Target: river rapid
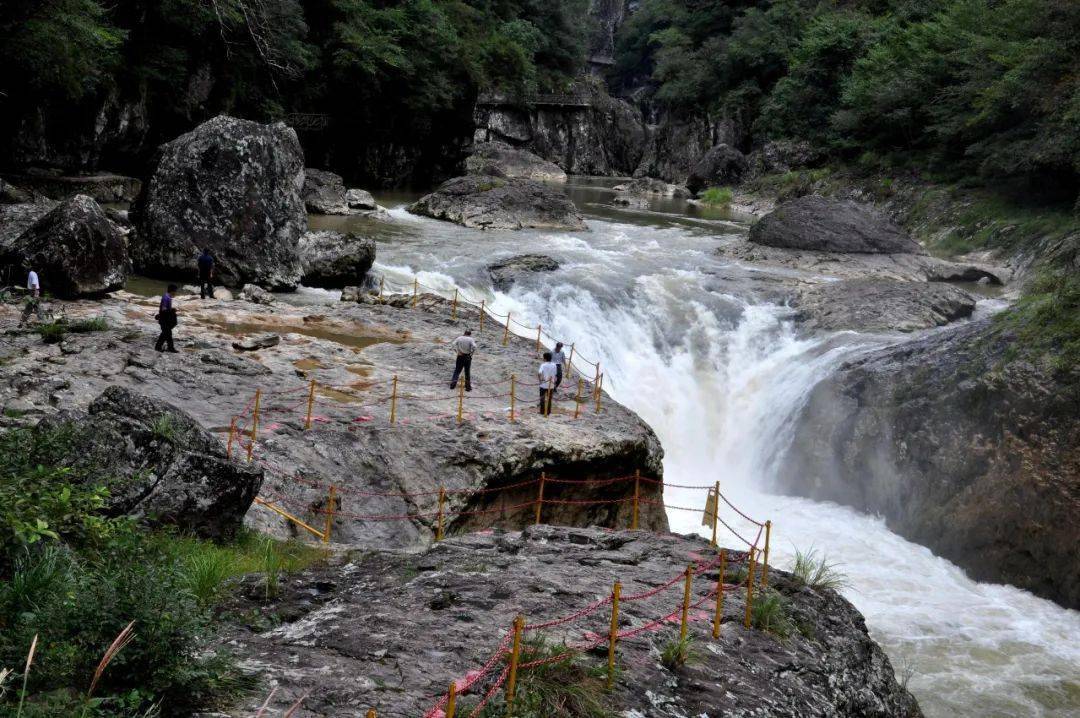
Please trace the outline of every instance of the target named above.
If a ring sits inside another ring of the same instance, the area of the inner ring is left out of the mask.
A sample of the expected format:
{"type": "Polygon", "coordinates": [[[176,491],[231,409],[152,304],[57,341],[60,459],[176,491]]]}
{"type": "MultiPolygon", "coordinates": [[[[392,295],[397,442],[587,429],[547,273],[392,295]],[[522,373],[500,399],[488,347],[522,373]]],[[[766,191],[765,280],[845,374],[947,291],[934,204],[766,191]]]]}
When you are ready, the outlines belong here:
{"type": "MultiPolygon", "coordinates": [[[[887,651],[897,672],[931,718],[958,715],[992,717],[1033,716],[1060,718],[1080,715],[1080,614],[1012,587],[972,582],[958,567],[891,532],[880,519],[837,505],[771,493],[771,476],[795,429],[795,419],[812,386],[845,360],[904,337],[840,333],[801,337],[782,303],[782,288],[799,275],[731,261],[715,255],[721,243],[743,241],[750,219],[673,200],[656,200],[645,210],[612,207],[611,181],[572,178],[567,190],[588,219],[589,232],[483,232],[406,213],[406,196],[382,196],[394,221],[388,224],[357,218],[312,217],[313,229],[352,229],[377,238],[379,271],[390,281],[411,284],[414,274],[427,285],[486,299],[491,308],[576,343],[576,352],[604,367],[606,390],[649,422],[665,448],[665,481],[674,484],[705,484],[719,480],[726,494],[753,516],[774,521],[772,564],[787,569],[797,548],[826,554],[848,578],[843,594],[865,614],[871,634],[887,651]],[[484,268],[494,260],[525,252],[550,254],[563,265],[557,272],[525,277],[506,292],[495,291],[484,268]]],[[[697,514],[672,509],[668,514],[674,531],[706,533],[697,514]]],[[[702,506],[702,493],[667,487],[664,500],[674,506],[702,506]]],[[[720,514],[737,530],[752,537],[751,527],[730,511],[720,514]]],[[[1002,303],[988,298],[977,311],[995,311],[1002,303]]],[[[482,345],[473,371],[483,373],[482,345]]],[[[737,538],[720,536],[726,545],[738,547],[737,538]]],[[[314,302],[321,293],[304,290],[314,302]]]]}

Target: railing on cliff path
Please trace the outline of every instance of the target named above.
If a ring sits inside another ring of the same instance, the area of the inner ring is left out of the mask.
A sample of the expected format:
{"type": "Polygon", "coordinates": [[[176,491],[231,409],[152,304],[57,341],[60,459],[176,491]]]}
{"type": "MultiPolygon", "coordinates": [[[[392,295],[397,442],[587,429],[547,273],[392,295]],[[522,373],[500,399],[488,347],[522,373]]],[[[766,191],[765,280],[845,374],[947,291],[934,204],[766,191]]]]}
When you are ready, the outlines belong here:
{"type": "MultiPolygon", "coordinates": [[[[608,596],[559,618],[528,623],[523,616],[515,616],[484,665],[451,682],[446,692],[434,698],[423,718],[456,718],[458,696],[472,692],[480,698],[468,718],[476,718],[502,689],[509,717],[513,709],[520,672],[569,659],[607,644],[607,688],[613,685],[618,644],[678,623],[681,646],[686,640],[694,620],[690,613],[711,602],[713,606],[710,635],[718,640],[725,593],[745,590],[744,627],[752,627],[754,593],[767,589],[772,522],[756,520],[738,508],[720,489],[719,481],[702,485],[671,484],[639,473],[603,479],[575,479],[541,473],[538,477],[508,485],[474,490],[441,487],[423,492],[389,492],[352,489],[317,480],[287,470],[256,452],[261,421],[283,415],[303,421],[305,431],[330,420],[315,414],[319,385],[314,382],[274,393],[259,390],[231,422],[226,451],[230,459],[236,451],[271,475],[326,496],[315,506],[269,490],[254,501],[329,545],[335,520],[372,521],[410,521],[431,525],[436,543],[442,541],[453,520],[473,516],[507,517],[508,513],[530,515],[534,526],[543,522],[544,506],[630,506],[627,530],[638,531],[641,506],[701,514],[703,526],[711,527],[711,546],[719,551],[714,558],[697,560],[659,586],[636,594],[622,594],[622,584],[616,580],[608,596]],[[530,658],[523,636],[580,621],[603,610],[610,612],[610,628],[605,636],[587,631],[581,642],[566,644],[565,651],[554,656],[530,658]],[[673,610],[629,628],[619,628],[619,605],[661,595],[682,583],[682,597],[673,610]],[[703,508],[671,505],[641,493],[644,486],[660,492],[666,487],[705,492],[703,508]],[[633,482],[633,495],[614,499],[577,499],[553,497],[551,486],[564,495],[583,489],[605,488],[633,482]],[[390,514],[365,512],[361,503],[369,499],[397,498],[414,507],[425,501],[438,508],[390,514]],[[478,509],[450,508],[449,500],[467,508],[474,500],[513,491],[522,493],[535,490],[531,498],[512,505],[478,509]],[[719,549],[718,532],[721,526],[745,547],[745,552],[719,549]],[[694,579],[717,569],[717,581],[695,598],[694,579]],[[753,529],[745,535],[720,516],[722,505],[753,529]],[[742,563],[747,575],[732,585],[725,582],[727,566],[742,563]]],[[[464,382],[456,395],[426,397],[414,394],[418,388],[437,386],[421,382],[405,382],[394,376],[389,382],[390,394],[373,397],[371,401],[388,402],[390,424],[398,423],[398,401],[457,402],[457,424],[466,421],[464,382]]],[[[598,362],[589,362],[578,355],[578,360],[594,370],[588,395],[583,394],[585,376],[571,364],[567,374],[579,373],[572,417],[578,420],[584,403],[600,415],[603,377],[598,362]]],[[[485,317],[492,317],[506,344],[514,324],[531,332],[533,328],[487,310],[485,301],[468,302],[457,289],[448,301],[453,319],[459,319],[459,303],[479,307],[477,318],[482,332],[485,317]]],[[[473,399],[511,398],[508,420],[515,421],[515,393],[518,386],[537,387],[538,383],[518,382],[513,374],[509,379],[489,385],[495,391],[509,383],[510,392],[469,397],[473,399]]],[[[422,285],[415,278],[403,303],[416,309],[422,285]]],[[[377,293],[377,302],[399,301],[386,297],[387,282],[382,280],[377,293]]],[[[535,340],[537,352],[541,351],[544,332],[538,324],[535,340]]],[[[375,709],[366,715],[376,718],[375,709]]]]}

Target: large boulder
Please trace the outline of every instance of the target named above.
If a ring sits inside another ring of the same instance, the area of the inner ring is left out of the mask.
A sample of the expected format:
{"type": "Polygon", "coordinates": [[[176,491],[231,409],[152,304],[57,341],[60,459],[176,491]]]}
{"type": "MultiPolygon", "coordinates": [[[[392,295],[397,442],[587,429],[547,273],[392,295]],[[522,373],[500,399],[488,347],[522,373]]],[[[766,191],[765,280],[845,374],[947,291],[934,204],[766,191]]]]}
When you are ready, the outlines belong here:
{"type": "Polygon", "coordinates": [[[976,580],[1007,582],[1076,609],[1080,606],[1080,464],[1080,374],[1075,367],[1056,366],[1052,358],[1016,357],[1018,338],[994,318],[985,318],[877,351],[845,366],[813,389],[796,424],[795,438],[778,471],[779,488],[787,492],[850,505],[863,512],[883,516],[891,529],[967,569],[976,580]]]}
{"type": "Polygon", "coordinates": [[[472,153],[466,160],[466,169],[469,174],[508,177],[520,177],[540,181],[563,182],[567,179],[566,172],[553,163],[543,159],[528,150],[515,148],[501,142],[480,142],[475,145],[472,153]]]}
{"type": "Polygon", "coordinates": [[[300,239],[300,254],[302,266],[303,282],[306,286],[337,288],[360,284],[369,271],[375,259],[376,250],[375,243],[372,239],[354,234],[334,231],[314,231],[305,233],[300,239]]]}
{"type": "Polygon", "coordinates": [[[512,286],[521,274],[556,271],[560,266],[558,261],[546,255],[536,254],[525,254],[510,257],[488,265],[487,270],[495,288],[501,290],[505,290],[512,286]]]}
{"type": "Polygon", "coordinates": [[[900,281],[885,279],[867,278],[821,283],[801,290],[791,303],[799,312],[798,317],[809,331],[908,332],[940,326],[972,315],[976,305],[976,297],[955,285],[941,282],[900,281]]]}
{"type": "Polygon", "coordinates": [[[750,243],[786,249],[849,253],[890,254],[898,253],[921,254],[925,253],[921,246],[896,224],[869,206],[850,201],[808,195],[783,203],[751,228],[749,236],[750,243]]]}
{"type": "Polygon", "coordinates": [[[470,175],[449,180],[407,208],[410,212],[455,222],[467,227],[486,229],[514,229],[533,228],[567,230],[586,230],[585,221],[570,199],[562,191],[536,181],[520,178],[505,178],[486,175],[470,175]]]}
{"type": "Polygon", "coordinates": [[[306,168],[303,189],[303,197],[307,211],[314,214],[333,215],[350,215],[350,208],[346,198],[346,190],[342,177],[332,172],[310,168],[306,168]]]}
{"type": "Polygon", "coordinates": [[[47,200],[43,201],[11,204],[0,204],[0,249],[10,244],[31,226],[38,221],[56,207],[58,203],[47,200]]]}
{"type": "Polygon", "coordinates": [[[379,206],[370,192],[362,189],[353,188],[346,191],[345,196],[345,201],[349,209],[356,211],[378,210],[379,206]]]}
{"type": "Polygon", "coordinates": [[[31,225],[16,238],[0,246],[0,265],[15,266],[21,273],[32,268],[39,274],[43,288],[63,299],[98,295],[123,288],[130,266],[127,248],[123,235],[114,223],[110,221],[96,201],[86,195],[76,195],[61,203],[31,225]]]}
{"type": "Polygon", "coordinates": [[[659,179],[647,177],[636,178],[625,184],[616,185],[613,190],[632,197],[660,197],[689,198],[691,194],[686,187],[675,184],[671,184],[659,179]]]}
{"type": "Polygon", "coordinates": [[[68,424],[74,427],[71,462],[89,481],[108,487],[107,510],[114,515],[133,515],[152,525],[167,525],[208,538],[222,538],[234,534],[262,484],[262,469],[228,460],[223,442],[200,426],[192,417],[162,400],[153,399],[120,386],[111,386],[91,403],[87,413],[67,412],[44,421],[45,427],[68,424]]]}
{"type": "Polygon", "coordinates": [[[281,123],[267,125],[220,115],[161,147],[154,170],[137,203],[137,238],[131,250],[137,271],[167,278],[192,272],[200,249],[207,246],[215,256],[218,281],[230,287],[253,282],[268,289],[294,289],[300,281],[300,265],[297,244],[307,224],[302,192],[304,178],[303,153],[294,130],[281,123]]]}
{"type": "Polygon", "coordinates": [[[727,144],[718,144],[711,148],[699,159],[692,166],[686,183],[688,188],[695,193],[712,186],[724,186],[738,184],[743,180],[749,168],[748,160],[739,150],[727,144]]]}

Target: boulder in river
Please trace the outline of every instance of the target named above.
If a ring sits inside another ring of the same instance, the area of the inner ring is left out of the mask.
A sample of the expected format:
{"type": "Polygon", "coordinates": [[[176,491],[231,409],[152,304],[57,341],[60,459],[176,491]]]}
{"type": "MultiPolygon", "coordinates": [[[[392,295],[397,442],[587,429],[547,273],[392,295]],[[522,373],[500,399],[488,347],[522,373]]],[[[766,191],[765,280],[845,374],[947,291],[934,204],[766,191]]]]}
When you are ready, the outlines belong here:
{"type": "Polygon", "coordinates": [[[341,176],[328,171],[310,168],[306,168],[303,190],[303,197],[307,211],[314,214],[331,215],[350,215],[350,208],[346,198],[346,189],[341,176]]]}
{"type": "Polygon", "coordinates": [[[536,181],[522,178],[507,178],[484,175],[470,175],[449,180],[407,208],[410,212],[455,222],[464,226],[483,229],[513,229],[533,228],[565,230],[586,230],[585,221],[570,199],[560,190],[536,181]]]}
{"type": "Polygon", "coordinates": [[[557,165],[544,159],[525,149],[516,148],[500,141],[475,143],[472,154],[466,159],[466,167],[469,174],[508,177],[520,177],[539,181],[558,182],[565,182],[567,178],[566,172],[557,165]]]}
{"type": "Polygon", "coordinates": [[[814,388],[797,422],[794,441],[782,463],[778,481],[784,491],[850,505],[861,511],[884,516],[889,528],[967,569],[976,580],[1007,582],[1072,608],[1080,608],[1080,417],[1080,376],[1075,368],[1058,368],[1045,360],[1015,359],[1017,338],[992,317],[885,348],[847,365],[814,388]]]}
{"type": "Polygon", "coordinates": [[[559,262],[549,256],[540,254],[525,254],[510,257],[488,265],[487,269],[490,277],[496,289],[505,290],[514,284],[521,274],[526,273],[549,272],[557,270],[560,266],[559,262]]]}
{"type": "Polygon", "coordinates": [[[726,186],[738,184],[743,180],[749,168],[747,158],[737,149],[727,144],[722,143],[712,147],[699,159],[695,162],[691,168],[686,184],[690,191],[697,193],[709,187],[716,186],[726,186]]]}
{"type": "Polygon", "coordinates": [[[378,210],[379,206],[373,197],[371,193],[365,190],[353,188],[346,191],[345,196],[346,203],[350,210],[358,210],[363,211],[374,210],[378,210]]]}
{"type": "Polygon", "coordinates": [[[136,205],[137,234],[131,250],[137,271],[154,276],[172,277],[192,272],[200,249],[208,246],[215,258],[218,281],[230,287],[253,282],[268,289],[292,290],[300,281],[300,265],[297,245],[307,223],[302,193],[304,178],[303,153],[294,130],[281,123],[267,125],[220,115],[160,148],[154,170],[136,205]]]}
{"type": "Polygon", "coordinates": [[[799,310],[799,317],[805,329],[820,331],[886,332],[891,331],[908,332],[940,326],[972,315],[976,305],[976,298],[968,292],[951,284],[939,282],[902,281],[866,278],[821,283],[801,290],[791,304],[799,310]]]}
{"type": "Polygon", "coordinates": [[[749,235],[750,242],[760,245],[786,249],[849,253],[890,254],[900,253],[925,254],[925,250],[898,225],[871,207],[848,200],[841,200],[814,195],[806,195],[783,203],[753,226],[749,235]]]}
{"type": "Polygon", "coordinates": [[[374,263],[376,252],[375,243],[372,239],[355,234],[332,231],[314,231],[303,234],[299,243],[304,285],[314,287],[339,288],[361,284],[374,263]]]}
{"type": "MultiPolygon", "coordinates": [[[[290,578],[270,604],[254,582],[234,615],[274,615],[278,622],[268,631],[256,621],[240,621],[219,640],[232,651],[251,657],[262,681],[278,687],[268,706],[275,716],[306,695],[305,708],[316,715],[341,715],[340,706],[375,706],[382,713],[405,716],[440,715],[429,711],[452,681],[477,681],[458,701],[473,704],[494,685],[505,659],[484,675],[477,671],[492,658],[514,615],[523,615],[530,624],[549,622],[584,610],[584,615],[531,634],[545,641],[524,643],[525,661],[567,650],[564,644],[596,643],[600,650],[574,652],[572,659],[545,668],[542,689],[523,670],[517,693],[522,704],[534,706],[561,690],[594,699],[599,706],[586,713],[542,709],[531,716],[580,715],[672,717],[705,716],[792,718],[922,718],[918,704],[897,679],[888,657],[869,635],[862,615],[834,590],[809,588],[773,566],[769,573],[769,595],[777,606],[774,633],[744,627],[745,589],[726,585],[719,639],[712,638],[713,590],[718,578],[715,549],[697,537],[541,525],[514,532],[487,532],[451,537],[418,554],[377,550],[340,555],[290,578]],[[603,688],[610,607],[597,600],[610,595],[615,576],[622,582],[624,597],[652,590],[675,578],[676,586],[620,604],[620,630],[637,634],[616,643],[618,678],[610,691],[603,688]],[[695,607],[688,614],[695,658],[679,666],[665,665],[660,654],[679,636],[678,607],[682,594],[680,575],[690,563],[701,567],[690,588],[695,607]],[[437,656],[439,660],[417,661],[417,656],[437,656]]],[[[251,715],[260,709],[264,695],[242,695],[230,714],[251,715]]],[[[726,578],[743,569],[745,554],[730,551],[726,578]]]]}
{"type": "Polygon", "coordinates": [[[33,268],[39,275],[43,288],[62,298],[96,296],[123,288],[130,265],[126,244],[120,230],[107,217],[96,201],[86,195],[75,195],[50,210],[14,239],[0,244],[0,265],[15,266],[21,273],[33,268]]]}
{"type": "Polygon", "coordinates": [[[153,525],[167,525],[208,538],[230,537],[239,527],[262,482],[262,470],[253,465],[228,461],[223,443],[184,412],[167,403],[119,386],[111,386],[90,403],[87,412],[66,412],[46,420],[42,427],[70,424],[74,426],[71,457],[73,465],[109,489],[106,506],[110,513],[136,516],[153,525]]]}
{"type": "Polygon", "coordinates": [[[613,189],[617,192],[633,197],[657,197],[688,198],[692,195],[687,188],[680,185],[667,183],[659,179],[648,177],[641,177],[624,184],[616,185],[613,189]]]}

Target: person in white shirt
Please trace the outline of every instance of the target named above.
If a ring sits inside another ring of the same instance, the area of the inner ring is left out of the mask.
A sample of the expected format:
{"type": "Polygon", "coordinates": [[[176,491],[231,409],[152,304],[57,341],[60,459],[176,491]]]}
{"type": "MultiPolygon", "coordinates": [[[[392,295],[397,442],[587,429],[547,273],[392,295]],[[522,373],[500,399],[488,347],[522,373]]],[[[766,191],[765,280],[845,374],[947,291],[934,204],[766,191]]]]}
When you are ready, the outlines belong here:
{"type": "Polygon", "coordinates": [[[41,292],[38,274],[31,268],[28,273],[27,284],[27,289],[30,295],[25,304],[19,324],[20,327],[26,324],[31,314],[36,313],[37,317],[39,321],[44,321],[44,315],[40,298],[41,292]]]}
{"type": "Polygon", "coordinates": [[[545,352],[543,355],[544,362],[539,366],[538,374],[540,389],[539,395],[540,399],[539,409],[541,414],[546,416],[550,415],[552,398],[558,371],[557,366],[552,360],[552,352],[545,352]]]}
{"type": "Polygon", "coordinates": [[[565,354],[563,350],[564,344],[561,342],[557,342],[552,355],[552,362],[557,366],[557,374],[554,386],[557,390],[563,379],[565,370],[566,360],[565,354]]]}
{"type": "Polygon", "coordinates": [[[460,376],[464,371],[465,391],[471,391],[471,361],[477,347],[475,340],[471,336],[471,330],[466,329],[463,334],[453,341],[452,345],[457,354],[455,367],[450,387],[455,390],[460,376]]]}

